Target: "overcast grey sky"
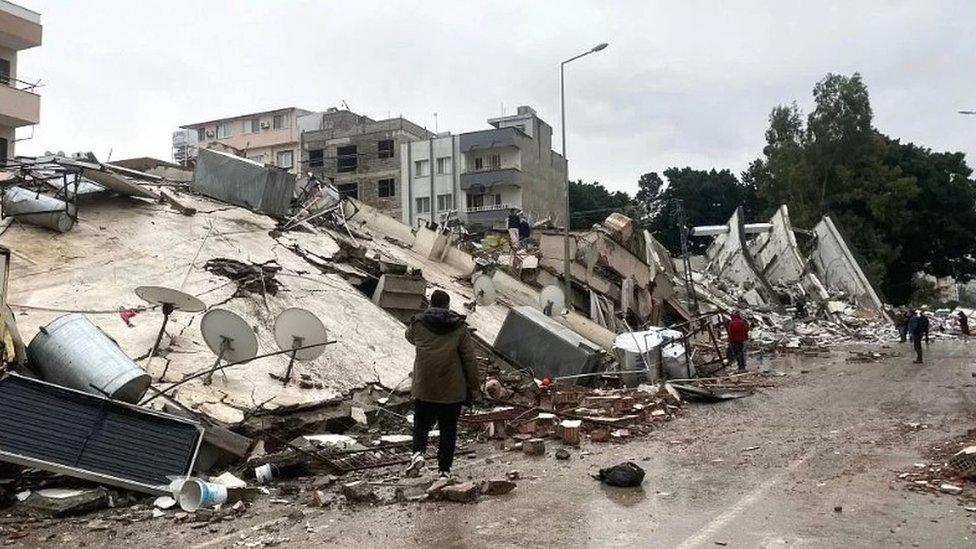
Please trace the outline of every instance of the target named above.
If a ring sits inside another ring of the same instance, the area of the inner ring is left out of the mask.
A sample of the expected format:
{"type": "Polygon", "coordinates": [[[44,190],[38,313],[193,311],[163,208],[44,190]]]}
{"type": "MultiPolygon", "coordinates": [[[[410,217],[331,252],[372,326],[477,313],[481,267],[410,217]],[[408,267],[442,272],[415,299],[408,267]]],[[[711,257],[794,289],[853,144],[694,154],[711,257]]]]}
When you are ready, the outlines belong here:
{"type": "Polygon", "coordinates": [[[826,72],[861,72],[870,88],[876,126],[883,132],[941,150],[976,152],[976,118],[955,114],[959,108],[976,108],[976,82],[972,61],[976,46],[976,2],[817,2],[487,1],[368,2],[364,1],[13,0],[42,14],[44,45],[21,55],[20,79],[43,81],[42,120],[32,140],[19,143],[19,154],[90,150],[103,159],[142,156],[170,157],[170,133],[182,124],[287,106],[319,110],[345,102],[355,111],[374,117],[400,114],[432,129],[436,111],[440,129],[458,132],[484,128],[486,119],[528,103],[554,127],[557,151],[559,126],[558,62],[606,40],[611,47],[567,67],[567,123],[571,179],[599,180],[611,188],[634,192],[639,174],[675,166],[730,168],[738,174],[761,152],[768,113],[774,105],[795,100],[809,111],[812,87],[826,72]]]}

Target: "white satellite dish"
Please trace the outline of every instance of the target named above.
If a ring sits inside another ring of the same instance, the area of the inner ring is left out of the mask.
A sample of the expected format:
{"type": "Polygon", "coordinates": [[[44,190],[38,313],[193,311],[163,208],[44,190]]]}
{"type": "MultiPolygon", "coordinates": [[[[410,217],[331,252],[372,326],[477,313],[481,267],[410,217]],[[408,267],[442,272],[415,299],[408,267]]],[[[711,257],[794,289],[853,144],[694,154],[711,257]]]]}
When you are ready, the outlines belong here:
{"type": "MultiPolygon", "coordinates": [[[[154,355],[158,349],[170,315],[175,311],[181,311],[193,313],[204,311],[206,306],[201,300],[194,296],[176,289],[158,286],[140,286],[135,289],[135,294],[146,302],[156,305],[161,305],[164,319],[148,357],[146,365],[147,371],[154,355]]],[[[168,362],[162,373],[161,378],[165,377],[168,367],[168,362]]]]}
{"type": "Polygon", "coordinates": [[[561,314],[565,308],[565,297],[562,289],[557,286],[550,285],[543,288],[539,296],[539,308],[548,316],[555,316],[561,314]]]}
{"type": "MultiPolygon", "coordinates": [[[[243,318],[230,311],[222,309],[212,309],[201,318],[200,329],[207,346],[218,356],[213,368],[218,367],[222,359],[228,362],[239,362],[251,359],[257,355],[258,347],[257,339],[253,330],[243,318]]],[[[206,378],[205,383],[210,385],[213,375],[212,371],[206,378]]]]}
{"type": "Polygon", "coordinates": [[[292,368],[295,361],[306,361],[313,360],[323,353],[328,342],[327,331],[321,320],[309,311],[301,308],[289,308],[281,313],[275,320],[274,335],[276,343],[282,351],[291,351],[289,364],[284,379],[285,385],[290,381],[292,368]]]}
{"type": "Polygon", "coordinates": [[[491,277],[485,274],[480,274],[475,277],[473,283],[475,297],[475,301],[478,305],[482,305],[486,306],[495,303],[496,299],[496,292],[494,283],[491,277]]]}

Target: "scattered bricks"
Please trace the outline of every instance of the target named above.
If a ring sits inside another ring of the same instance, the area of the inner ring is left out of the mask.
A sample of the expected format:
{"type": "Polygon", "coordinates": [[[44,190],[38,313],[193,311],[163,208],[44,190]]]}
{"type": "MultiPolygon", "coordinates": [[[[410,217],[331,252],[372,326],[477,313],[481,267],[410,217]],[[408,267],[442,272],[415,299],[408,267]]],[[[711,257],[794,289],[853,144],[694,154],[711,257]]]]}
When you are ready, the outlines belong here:
{"type": "Polygon", "coordinates": [[[501,420],[498,420],[488,423],[488,437],[492,439],[504,439],[508,437],[507,430],[508,432],[505,421],[501,420]]]}
{"type": "Polygon", "coordinates": [[[431,495],[437,499],[461,503],[467,503],[475,501],[478,495],[478,486],[471,482],[464,482],[466,483],[453,484],[444,487],[431,495]]]}
{"type": "Polygon", "coordinates": [[[944,493],[955,495],[960,495],[963,491],[961,487],[946,483],[944,483],[939,486],[939,490],[944,493]]]}
{"type": "Polygon", "coordinates": [[[558,460],[566,460],[570,459],[570,452],[563,448],[559,448],[555,453],[555,458],[558,460]]]}
{"type": "Polygon", "coordinates": [[[522,448],[525,455],[530,456],[540,456],[545,454],[545,440],[538,438],[533,438],[522,443],[522,448]]]}
{"type": "Polygon", "coordinates": [[[325,491],[321,490],[315,490],[312,494],[310,505],[317,507],[327,507],[329,503],[329,498],[325,491]]]}
{"type": "Polygon", "coordinates": [[[627,396],[622,396],[615,400],[611,404],[611,413],[616,416],[623,415],[632,410],[635,404],[635,398],[627,396]]]}
{"type": "Polygon", "coordinates": [[[371,485],[364,481],[356,481],[358,482],[347,483],[342,485],[342,493],[350,503],[373,503],[378,500],[377,496],[371,485]]]}
{"type": "Polygon", "coordinates": [[[538,414],[534,421],[536,428],[536,436],[541,438],[549,436],[556,424],[557,420],[555,415],[550,413],[543,413],[538,414]]]}
{"type": "Polygon", "coordinates": [[[507,494],[516,488],[516,484],[510,480],[498,479],[493,479],[491,480],[483,481],[480,488],[480,492],[485,495],[494,496],[507,494]]]}
{"type": "Polygon", "coordinates": [[[970,446],[960,451],[951,457],[948,461],[948,465],[964,477],[976,478],[976,446],[970,446]]]}
{"type": "Polygon", "coordinates": [[[611,434],[611,439],[618,441],[629,438],[633,435],[629,429],[616,429],[611,434]]]}
{"type": "Polygon", "coordinates": [[[531,420],[519,423],[517,429],[520,434],[524,434],[531,435],[534,437],[537,429],[537,425],[535,420],[531,420]]]}
{"type": "Polygon", "coordinates": [[[589,436],[591,442],[595,442],[604,443],[609,441],[611,436],[610,429],[605,427],[599,427],[590,431],[589,436]]]}
{"type": "Polygon", "coordinates": [[[411,502],[422,501],[428,497],[425,487],[421,484],[412,484],[409,485],[397,487],[395,491],[395,501],[402,503],[407,502],[411,502]]]}
{"type": "Polygon", "coordinates": [[[580,428],[583,423],[579,420],[565,420],[560,423],[560,437],[563,443],[574,446],[580,446],[580,428]]]}
{"type": "Polygon", "coordinates": [[[650,415],[652,418],[656,418],[663,419],[666,414],[665,410],[657,409],[652,411],[651,411],[650,415]]]}

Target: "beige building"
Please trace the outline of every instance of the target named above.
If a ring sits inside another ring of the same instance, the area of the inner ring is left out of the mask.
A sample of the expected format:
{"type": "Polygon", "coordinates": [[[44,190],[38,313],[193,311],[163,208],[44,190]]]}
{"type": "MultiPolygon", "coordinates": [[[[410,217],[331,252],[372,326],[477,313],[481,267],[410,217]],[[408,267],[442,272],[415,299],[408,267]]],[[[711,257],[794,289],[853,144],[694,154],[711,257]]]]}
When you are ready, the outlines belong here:
{"type": "Polygon", "coordinates": [[[288,169],[294,172],[298,169],[301,156],[300,137],[301,133],[298,124],[298,117],[312,113],[310,111],[293,107],[236,116],[180,126],[184,129],[196,131],[197,137],[197,148],[210,148],[233,153],[264,164],[269,164],[288,169]]]}
{"type": "Polygon", "coordinates": [[[39,124],[40,100],[34,85],[26,82],[18,67],[18,51],[41,45],[42,31],[39,14],[5,0],[0,0],[0,164],[14,156],[15,133],[17,128],[39,124]]]}

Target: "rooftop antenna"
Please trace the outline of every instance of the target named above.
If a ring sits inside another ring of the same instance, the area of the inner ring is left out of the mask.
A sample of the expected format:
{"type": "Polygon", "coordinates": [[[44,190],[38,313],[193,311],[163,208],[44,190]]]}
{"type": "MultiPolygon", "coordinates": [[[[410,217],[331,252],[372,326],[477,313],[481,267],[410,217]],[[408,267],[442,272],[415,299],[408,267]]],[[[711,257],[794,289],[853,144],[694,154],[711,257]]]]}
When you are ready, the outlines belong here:
{"type": "Polygon", "coordinates": [[[341,104],[345,109],[346,110],[351,111],[351,110],[347,103],[344,99],[341,100],[341,104]]]}
{"type": "Polygon", "coordinates": [[[435,124],[435,134],[439,132],[438,119],[438,113],[434,111],[433,115],[435,124]]]}
{"type": "MultiPolygon", "coordinates": [[[[217,359],[204,382],[207,385],[211,384],[214,371],[223,359],[229,362],[238,362],[251,359],[257,355],[258,347],[257,339],[253,330],[244,319],[232,312],[224,309],[212,309],[202,317],[200,328],[204,340],[210,349],[217,355],[217,359]]],[[[226,383],[226,373],[220,370],[226,383]]]]}
{"type": "MultiPolygon", "coordinates": [[[[150,350],[146,365],[147,373],[152,359],[158,349],[170,316],[175,311],[182,311],[190,313],[202,312],[207,307],[201,300],[194,296],[179,290],[158,286],[140,286],[135,289],[135,294],[146,302],[156,305],[161,305],[164,318],[154,343],[150,350]]],[[[168,362],[159,378],[163,380],[168,370],[169,364],[168,362]]]]}
{"type": "Polygon", "coordinates": [[[555,316],[561,314],[565,308],[565,295],[560,287],[553,285],[548,285],[541,290],[539,297],[539,307],[546,316],[555,316]]]}
{"type": "Polygon", "coordinates": [[[482,273],[475,276],[473,283],[475,294],[475,302],[479,305],[487,306],[496,302],[497,295],[494,283],[490,276],[482,273]]]}
{"type": "Polygon", "coordinates": [[[308,310],[300,308],[289,308],[282,312],[275,320],[274,331],[275,342],[281,350],[286,351],[290,350],[290,360],[284,378],[284,384],[287,385],[291,378],[292,369],[295,361],[308,361],[316,359],[323,353],[328,342],[327,331],[320,319],[308,310]]]}

